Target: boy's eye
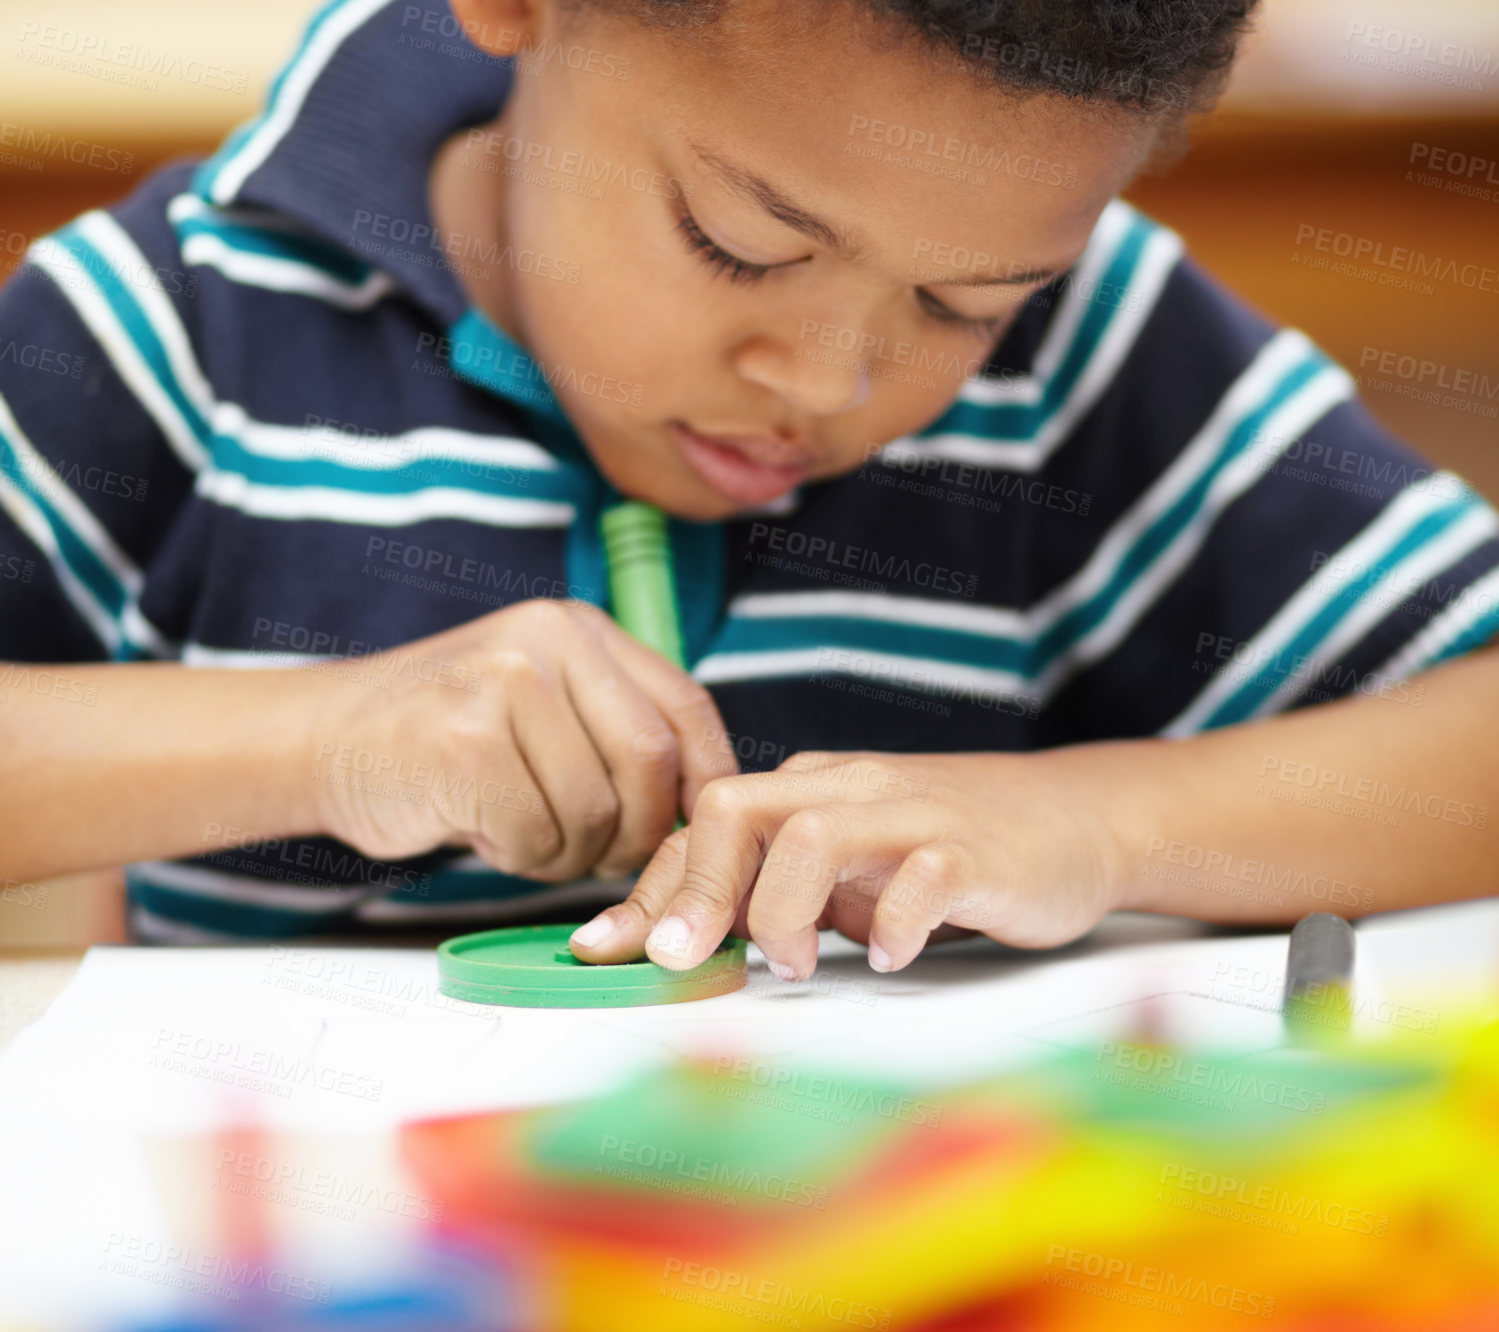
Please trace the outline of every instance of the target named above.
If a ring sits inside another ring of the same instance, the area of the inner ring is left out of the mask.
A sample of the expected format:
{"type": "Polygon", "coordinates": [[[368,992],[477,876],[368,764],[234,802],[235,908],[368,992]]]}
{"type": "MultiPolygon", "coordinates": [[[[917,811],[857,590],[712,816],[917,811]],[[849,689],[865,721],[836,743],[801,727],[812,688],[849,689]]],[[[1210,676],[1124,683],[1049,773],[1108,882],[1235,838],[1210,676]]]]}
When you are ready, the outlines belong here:
{"type": "MultiPolygon", "coordinates": [[[[683,208],[679,213],[675,229],[692,252],[700,257],[715,275],[726,275],[732,283],[751,283],[758,281],[775,269],[786,265],[757,263],[743,259],[724,249],[705,234],[690,212],[683,208]]],[[[998,335],[1008,322],[1007,314],[979,318],[963,315],[944,305],[924,289],[918,289],[918,299],[924,311],[931,317],[943,323],[958,326],[979,336],[998,335]]]]}
{"type": "Polygon", "coordinates": [[[757,264],[740,258],[723,249],[705,234],[690,213],[683,209],[680,213],[676,228],[687,244],[689,249],[700,257],[716,275],[725,275],[733,282],[756,282],[778,265],[757,264]]]}
{"type": "Polygon", "coordinates": [[[1009,315],[1005,314],[983,317],[964,316],[944,305],[923,288],[917,292],[919,302],[926,313],[939,322],[961,326],[980,335],[998,334],[1008,322],[1009,315]]]}

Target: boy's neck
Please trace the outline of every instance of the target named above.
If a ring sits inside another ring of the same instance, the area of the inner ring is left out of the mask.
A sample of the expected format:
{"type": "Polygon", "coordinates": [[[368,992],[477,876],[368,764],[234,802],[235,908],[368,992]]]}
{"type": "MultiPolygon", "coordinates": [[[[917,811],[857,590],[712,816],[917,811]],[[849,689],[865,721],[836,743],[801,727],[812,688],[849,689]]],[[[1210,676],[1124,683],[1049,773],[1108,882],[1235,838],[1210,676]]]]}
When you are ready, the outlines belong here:
{"type": "MultiPolygon", "coordinates": [[[[502,173],[473,170],[468,160],[467,148],[472,130],[466,129],[448,139],[434,156],[428,179],[429,204],[433,221],[442,239],[455,236],[483,241],[482,246],[460,246],[460,253],[492,249],[502,254],[506,246],[506,180],[502,173]]],[[[469,260],[455,265],[454,276],[469,302],[520,346],[526,346],[515,317],[514,293],[511,284],[514,265],[478,266],[469,260]]],[[[500,133],[503,115],[486,127],[486,132],[500,133]]]]}

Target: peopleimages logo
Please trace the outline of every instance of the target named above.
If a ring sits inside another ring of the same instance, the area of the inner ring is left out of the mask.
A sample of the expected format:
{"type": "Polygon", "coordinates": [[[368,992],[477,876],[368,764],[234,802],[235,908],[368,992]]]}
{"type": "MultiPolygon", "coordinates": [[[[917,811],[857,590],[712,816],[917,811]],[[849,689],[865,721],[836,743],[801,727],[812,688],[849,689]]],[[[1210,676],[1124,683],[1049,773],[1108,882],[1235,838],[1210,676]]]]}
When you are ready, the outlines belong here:
{"type": "Polygon", "coordinates": [[[1313,250],[1358,264],[1372,265],[1369,274],[1380,268],[1387,271],[1377,275],[1382,285],[1399,285],[1407,274],[1420,278],[1433,278],[1490,294],[1499,294],[1499,268],[1437,255],[1429,257],[1424,251],[1349,232],[1338,232],[1309,223],[1300,223],[1297,229],[1295,243],[1299,246],[1309,243],[1313,250]]]}

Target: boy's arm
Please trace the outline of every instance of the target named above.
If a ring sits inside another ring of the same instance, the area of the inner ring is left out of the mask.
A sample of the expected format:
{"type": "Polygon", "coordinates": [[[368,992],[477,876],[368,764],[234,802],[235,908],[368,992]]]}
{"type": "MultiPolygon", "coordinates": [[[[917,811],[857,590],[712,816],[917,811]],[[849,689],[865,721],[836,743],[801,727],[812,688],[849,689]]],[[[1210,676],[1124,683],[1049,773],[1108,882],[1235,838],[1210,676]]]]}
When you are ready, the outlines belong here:
{"type": "Polygon", "coordinates": [[[653,960],[677,969],[698,964],[732,926],[751,934],[783,979],[804,978],[816,963],[816,928],[832,926],[870,945],[870,962],[882,971],[905,966],[943,925],[973,929],[1020,946],[1050,946],[1078,936],[1112,908],[1140,908],[1227,922],[1285,922],[1319,910],[1350,916],[1499,892],[1492,814],[1499,805],[1499,762],[1489,722],[1499,707],[1499,651],[1489,649],[1431,671],[1400,698],[1355,697],[1176,741],[1151,739],[1084,745],[1024,755],[801,755],[774,773],[725,780],[706,790],[690,827],[673,836],[642,876],[628,903],[607,910],[580,955],[614,961],[648,948],[653,960]]]}
{"type": "Polygon", "coordinates": [[[702,685],[631,638],[594,606],[536,600],[515,604],[429,638],[369,656],[290,669],[216,670],[162,663],[64,666],[0,663],[0,878],[28,878],[137,860],[208,854],[236,845],[310,834],[334,836],[367,856],[393,863],[446,846],[467,846],[499,870],[553,883],[592,873],[615,878],[642,865],[669,830],[679,807],[690,811],[707,783],[737,769],[714,703],[702,685]]]}
{"type": "Polygon", "coordinates": [[[1322,909],[1353,916],[1499,892],[1493,815],[1499,807],[1499,752],[1492,743],[1491,720],[1499,709],[1499,650],[1488,648],[1419,677],[1404,697],[1354,697],[1178,741],[1144,741],[1103,748],[1099,770],[1112,794],[1110,820],[1123,855],[1119,905],[1223,921],[1283,921],[1322,909]]]}
{"type": "Polygon", "coordinates": [[[0,877],[24,880],[140,859],[203,854],[236,842],[318,832],[314,798],[316,754],[312,721],[335,683],[324,673],[303,670],[209,671],[165,664],[66,665],[0,664],[0,801],[5,835],[0,838],[0,877]]]}

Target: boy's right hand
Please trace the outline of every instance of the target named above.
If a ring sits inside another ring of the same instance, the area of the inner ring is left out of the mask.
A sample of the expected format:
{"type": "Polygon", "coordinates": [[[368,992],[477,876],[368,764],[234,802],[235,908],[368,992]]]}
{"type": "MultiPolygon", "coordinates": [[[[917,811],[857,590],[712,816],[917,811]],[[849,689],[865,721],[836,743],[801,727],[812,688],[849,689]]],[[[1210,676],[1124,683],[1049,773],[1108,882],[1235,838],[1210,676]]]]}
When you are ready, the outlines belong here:
{"type": "Polygon", "coordinates": [[[468,845],[498,870],[552,883],[582,876],[619,877],[642,866],[671,831],[679,808],[689,816],[705,783],[739,771],[716,706],[707,690],[680,669],[629,636],[599,609],[583,603],[532,600],[506,608],[442,634],[335,667],[346,679],[325,698],[314,723],[313,801],[320,830],[379,860],[403,859],[445,845],[468,845]]]}

